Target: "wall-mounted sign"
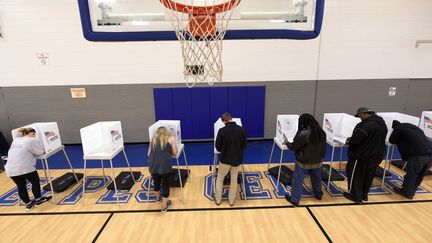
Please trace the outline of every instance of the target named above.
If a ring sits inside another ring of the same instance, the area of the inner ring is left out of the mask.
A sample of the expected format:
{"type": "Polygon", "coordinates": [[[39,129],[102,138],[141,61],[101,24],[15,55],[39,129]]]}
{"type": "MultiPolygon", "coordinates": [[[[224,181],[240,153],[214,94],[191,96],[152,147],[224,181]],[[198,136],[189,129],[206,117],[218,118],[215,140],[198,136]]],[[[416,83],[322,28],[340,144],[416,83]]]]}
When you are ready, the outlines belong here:
{"type": "Polygon", "coordinates": [[[74,98],[86,98],[86,92],[85,88],[70,88],[71,97],[74,98]]]}
{"type": "Polygon", "coordinates": [[[396,96],[397,88],[395,87],[390,87],[389,89],[388,96],[396,96]]]}
{"type": "Polygon", "coordinates": [[[39,64],[39,65],[43,65],[44,66],[49,64],[49,58],[47,53],[36,53],[37,60],[39,64]]]}

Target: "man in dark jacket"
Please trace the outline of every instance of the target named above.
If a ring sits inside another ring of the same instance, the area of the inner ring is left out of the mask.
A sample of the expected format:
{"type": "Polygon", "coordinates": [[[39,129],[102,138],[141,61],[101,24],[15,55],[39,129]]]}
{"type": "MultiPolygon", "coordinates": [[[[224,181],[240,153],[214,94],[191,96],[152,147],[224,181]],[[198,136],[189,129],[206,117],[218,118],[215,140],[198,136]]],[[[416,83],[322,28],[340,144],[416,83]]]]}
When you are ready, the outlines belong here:
{"type": "Polygon", "coordinates": [[[355,126],[351,139],[350,137],[347,141],[348,146],[349,144],[348,160],[346,168],[348,180],[348,188],[349,192],[344,192],[343,195],[350,200],[360,204],[364,201],[368,201],[368,193],[371,187],[377,168],[382,161],[385,155],[386,149],[385,141],[388,130],[384,120],[373,111],[365,107],[360,107],[355,116],[360,118],[361,122],[355,126]]]}
{"type": "Polygon", "coordinates": [[[220,205],[222,197],[223,183],[225,177],[230,171],[231,177],[231,182],[229,192],[229,205],[233,207],[236,196],[237,188],[237,178],[240,167],[243,162],[243,153],[247,143],[245,130],[234,122],[233,123],[231,114],[225,112],[221,118],[225,125],[225,127],[221,128],[218,132],[215,143],[215,147],[221,154],[220,163],[218,168],[218,172],[215,191],[215,204],[220,205]]]}
{"type": "Polygon", "coordinates": [[[408,123],[400,123],[399,121],[395,120],[392,125],[393,131],[389,139],[390,143],[397,144],[400,153],[403,160],[408,161],[405,168],[406,174],[403,183],[402,188],[394,187],[395,192],[404,196],[409,199],[413,198],[418,187],[429,169],[432,165],[432,147],[430,142],[427,138],[422,130],[416,126],[408,123]]]}
{"type": "Polygon", "coordinates": [[[284,141],[288,148],[295,151],[296,161],[294,172],[294,178],[291,187],[291,195],[285,195],[286,200],[293,204],[294,206],[298,206],[300,201],[305,173],[310,175],[312,187],[315,197],[319,200],[321,200],[323,193],[322,194],[321,184],[322,180],[321,175],[322,158],[326,155],[326,135],[313,116],[309,114],[302,114],[299,118],[299,127],[292,144],[288,141],[284,141]]]}

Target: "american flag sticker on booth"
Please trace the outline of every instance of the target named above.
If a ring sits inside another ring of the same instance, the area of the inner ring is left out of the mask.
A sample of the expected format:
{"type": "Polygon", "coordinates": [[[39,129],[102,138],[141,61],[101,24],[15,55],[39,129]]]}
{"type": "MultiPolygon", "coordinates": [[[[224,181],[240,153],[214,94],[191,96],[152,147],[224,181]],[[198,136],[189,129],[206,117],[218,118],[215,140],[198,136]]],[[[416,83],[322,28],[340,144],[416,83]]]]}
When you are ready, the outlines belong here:
{"type": "Polygon", "coordinates": [[[114,142],[120,139],[121,137],[121,135],[119,131],[117,130],[111,130],[111,133],[110,131],[112,138],[113,142],[114,142]]]}
{"type": "Polygon", "coordinates": [[[327,119],[325,119],[325,124],[326,130],[330,132],[331,133],[333,133],[332,125],[330,121],[327,119]]]}
{"type": "Polygon", "coordinates": [[[426,116],[424,116],[424,127],[430,129],[432,129],[432,119],[426,116]]]}
{"type": "Polygon", "coordinates": [[[44,132],[45,137],[48,143],[52,142],[56,139],[58,138],[58,137],[55,132],[51,131],[48,131],[44,132]]]}

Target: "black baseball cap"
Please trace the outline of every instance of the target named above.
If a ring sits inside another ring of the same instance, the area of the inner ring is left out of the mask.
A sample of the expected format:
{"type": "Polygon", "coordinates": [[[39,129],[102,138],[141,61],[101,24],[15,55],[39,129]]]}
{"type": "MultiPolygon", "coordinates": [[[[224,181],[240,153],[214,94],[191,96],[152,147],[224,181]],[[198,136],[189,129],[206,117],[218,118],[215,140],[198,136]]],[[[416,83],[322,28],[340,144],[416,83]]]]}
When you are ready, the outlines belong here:
{"type": "Polygon", "coordinates": [[[360,113],[368,113],[373,114],[376,112],[372,110],[369,108],[365,107],[361,107],[357,109],[357,113],[356,111],[355,117],[358,117],[360,113]]]}

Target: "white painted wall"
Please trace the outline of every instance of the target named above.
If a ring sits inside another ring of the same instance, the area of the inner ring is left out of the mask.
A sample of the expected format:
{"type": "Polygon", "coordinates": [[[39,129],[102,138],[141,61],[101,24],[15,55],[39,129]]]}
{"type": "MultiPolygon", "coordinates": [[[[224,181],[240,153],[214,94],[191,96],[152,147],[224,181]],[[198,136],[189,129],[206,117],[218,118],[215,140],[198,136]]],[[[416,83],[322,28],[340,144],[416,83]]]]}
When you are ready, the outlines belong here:
{"type": "Polygon", "coordinates": [[[323,32],[321,36],[322,42],[320,52],[319,79],[366,79],[407,78],[423,78],[432,77],[432,54],[430,50],[432,44],[422,45],[416,50],[415,45],[416,40],[432,40],[432,1],[426,0],[328,0],[326,4],[323,32]]]}
{"type": "MultiPolygon", "coordinates": [[[[314,40],[305,41],[285,40],[263,40],[225,41],[224,52],[225,81],[272,81],[344,79],[411,78],[432,78],[432,44],[425,44],[415,49],[415,40],[432,40],[432,0],[327,0],[326,4],[324,25],[321,37],[314,40]]],[[[5,38],[0,39],[0,86],[69,85],[95,84],[154,83],[166,83],[183,82],[182,71],[182,63],[179,42],[125,42],[103,43],[88,42],[83,38],[77,2],[73,0],[0,0],[0,22],[5,38]],[[50,64],[46,66],[39,65],[35,55],[40,52],[49,53],[50,64]]]]}

